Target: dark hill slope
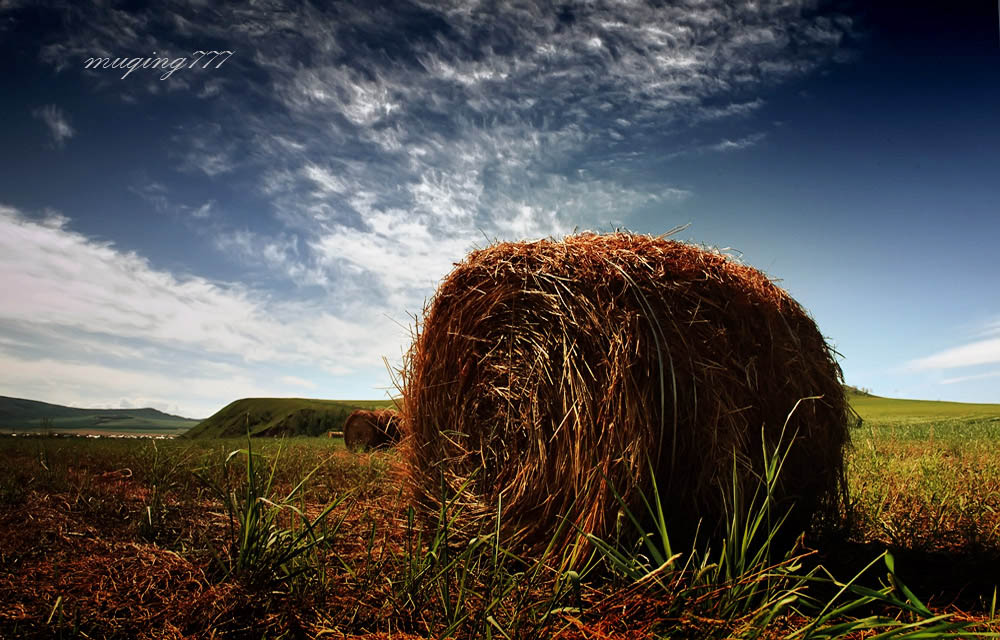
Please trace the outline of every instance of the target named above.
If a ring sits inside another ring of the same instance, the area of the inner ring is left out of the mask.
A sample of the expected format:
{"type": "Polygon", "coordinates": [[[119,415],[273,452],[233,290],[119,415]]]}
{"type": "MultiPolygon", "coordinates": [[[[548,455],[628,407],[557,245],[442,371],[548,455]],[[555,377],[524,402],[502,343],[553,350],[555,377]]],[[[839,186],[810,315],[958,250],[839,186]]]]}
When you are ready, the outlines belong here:
{"type": "Polygon", "coordinates": [[[252,436],[314,436],[330,431],[341,431],[348,416],[357,409],[372,409],[394,406],[391,400],[375,401],[327,400],[291,398],[246,398],[231,403],[183,435],[189,438],[220,438],[246,436],[248,429],[252,436]]]}
{"type": "Polygon", "coordinates": [[[128,432],[174,434],[187,430],[199,422],[150,408],[126,409],[87,409],[70,407],[25,399],[0,396],[0,428],[21,431],[55,431],[70,432],[74,431],[128,433],[128,432]]]}

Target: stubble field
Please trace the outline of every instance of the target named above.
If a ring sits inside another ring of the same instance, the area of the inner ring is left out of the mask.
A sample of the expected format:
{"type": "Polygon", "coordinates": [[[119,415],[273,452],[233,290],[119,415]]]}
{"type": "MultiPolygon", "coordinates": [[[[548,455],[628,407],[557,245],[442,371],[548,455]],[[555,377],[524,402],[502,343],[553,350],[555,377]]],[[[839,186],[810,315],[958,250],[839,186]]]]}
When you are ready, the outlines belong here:
{"type": "Polygon", "coordinates": [[[594,555],[583,571],[560,571],[561,548],[540,557],[519,557],[488,531],[469,541],[449,535],[450,512],[438,518],[421,517],[410,508],[400,454],[394,450],[357,455],[345,451],[340,440],[317,438],[232,440],[151,441],[44,437],[0,438],[0,637],[182,638],[345,637],[395,638],[960,637],[997,632],[993,619],[1000,562],[1000,406],[919,403],[852,395],[852,404],[866,420],[853,431],[848,470],[850,497],[839,522],[823,534],[808,532],[798,548],[757,554],[769,537],[765,522],[778,520],[761,504],[759,521],[734,522],[725,549],[673,550],[658,529],[637,544],[627,534],[614,541],[590,541],[594,555]]]}

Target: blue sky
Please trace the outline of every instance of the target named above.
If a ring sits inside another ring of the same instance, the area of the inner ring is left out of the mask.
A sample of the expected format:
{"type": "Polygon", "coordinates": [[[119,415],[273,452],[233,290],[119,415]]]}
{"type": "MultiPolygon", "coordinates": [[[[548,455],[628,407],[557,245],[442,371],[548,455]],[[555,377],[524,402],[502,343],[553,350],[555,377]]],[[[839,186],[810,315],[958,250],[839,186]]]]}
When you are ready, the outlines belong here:
{"type": "Polygon", "coordinates": [[[718,2],[647,3],[622,0],[560,4],[468,1],[309,4],[278,1],[247,6],[207,3],[44,3],[1,0],[0,10],[0,394],[87,407],[150,406],[202,418],[239,396],[385,397],[421,309],[456,260],[493,239],[516,240],[622,227],[656,235],[686,224],[678,238],[725,249],[780,281],[810,312],[840,354],[846,381],[888,396],[1000,403],[1000,297],[996,261],[1000,222],[1000,50],[996,4],[970,3],[947,11],[912,3],[718,2]],[[210,62],[195,51],[232,51],[210,62]]]}

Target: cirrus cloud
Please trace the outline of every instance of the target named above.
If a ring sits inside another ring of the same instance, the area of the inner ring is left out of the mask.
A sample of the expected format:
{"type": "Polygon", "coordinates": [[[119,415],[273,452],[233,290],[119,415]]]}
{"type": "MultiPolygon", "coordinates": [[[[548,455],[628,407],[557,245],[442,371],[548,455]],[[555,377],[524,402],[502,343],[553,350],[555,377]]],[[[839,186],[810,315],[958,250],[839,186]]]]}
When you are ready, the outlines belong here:
{"type": "Polygon", "coordinates": [[[75,131],[70,125],[67,117],[63,111],[54,105],[46,105],[33,111],[33,115],[44,123],[48,129],[53,142],[58,147],[62,147],[65,141],[75,136],[75,131]]]}
{"type": "Polygon", "coordinates": [[[911,361],[908,366],[909,370],[918,371],[951,369],[988,364],[1000,363],[1000,338],[990,338],[947,349],[931,355],[911,361]]]}
{"type": "Polygon", "coordinates": [[[768,107],[767,89],[834,61],[853,25],[848,17],[819,15],[810,1],[782,0],[737,4],[716,0],[671,3],[602,1],[563,3],[453,0],[382,4],[277,2],[220,5],[209,12],[177,0],[133,10],[56,0],[38,40],[39,58],[58,72],[82,74],[93,92],[124,102],[130,114],[156,102],[163,132],[154,143],[168,167],[152,171],[135,191],[154,211],[175,211],[227,261],[241,266],[238,283],[198,276],[200,261],[179,257],[192,273],[174,273],[112,243],[81,234],[64,218],[33,219],[11,208],[0,209],[0,289],[20,302],[0,311],[0,329],[18,344],[0,343],[0,351],[21,362],[43,361],[71,387],[87,377],[83,364],[129,373],[156,385],[150,367],[174,367],[196,381],[206,371],[240,381],[255,392],[357,372],[404,348],[409,335],[389,318],[418,312],[436,284],[467,251],[487,242],[562,235],[575,229],[611,229],[654,211],[664,230],[689,221],[677,211],[698,194],[661,167],[678,153],[717,154],[752,148],[767,136],[752,119],[768,107]],[[185,70],[164,83],[138,70],[126,80],[67,65],[93,56],[184,55],[192,43],[217,43],[235,52],[222,68],[185,70]],[[698,134],[680,141],[677,134],[694,130],[698,134]]]}

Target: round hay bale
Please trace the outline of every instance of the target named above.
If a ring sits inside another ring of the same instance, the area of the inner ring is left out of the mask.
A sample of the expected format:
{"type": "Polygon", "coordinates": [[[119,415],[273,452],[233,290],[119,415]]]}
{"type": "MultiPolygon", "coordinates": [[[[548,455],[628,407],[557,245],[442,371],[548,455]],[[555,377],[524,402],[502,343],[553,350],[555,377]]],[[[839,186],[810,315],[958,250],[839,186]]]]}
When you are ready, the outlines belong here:
{"type": "Polygon", "coordinates": [[[356,410],[350,414],[344,426],[344,437],[346,446],[353,451],[366,451],[372,449],[391,446],[399,442],[400,437],[399,424],[399,415],[395,410],[384,409],[382,410],[356,410]]]}
{"type": "Polygon", "coordinates": [[[639,492],[651,495],[652,479],[662,499],[672,539],[692,539],[696,531],[715,533],[729,511],[734,479],[748,502],[762,470],[763,447],[776,447],[787,419],[786,443],[795,438],[782,472],[778,497],[795,506],[789,526],[805,528],[816,511],[835,508],[845,489],[842,452],[848,440],[847,411],[840,368],[814,322],[797,302],[760,272],[719,253],[662,238],[620,233],[607,235],[581,234],[554,241],[497,244],[472,253],[447,276],[430,302],[403,368],[404,435],[409,441],[406,454],[415,500],[431,518],[440,513],[443,492],[454,503],[455,528],[470,536],[496,526],[497,507],[506,541],[538,550],[552,539],[564,516],[574,525],[563,527],[559,542],[568,543],[580,530],[610,539],[620,518],[619,494],[637,515],[644,512],[639,492]]]}

